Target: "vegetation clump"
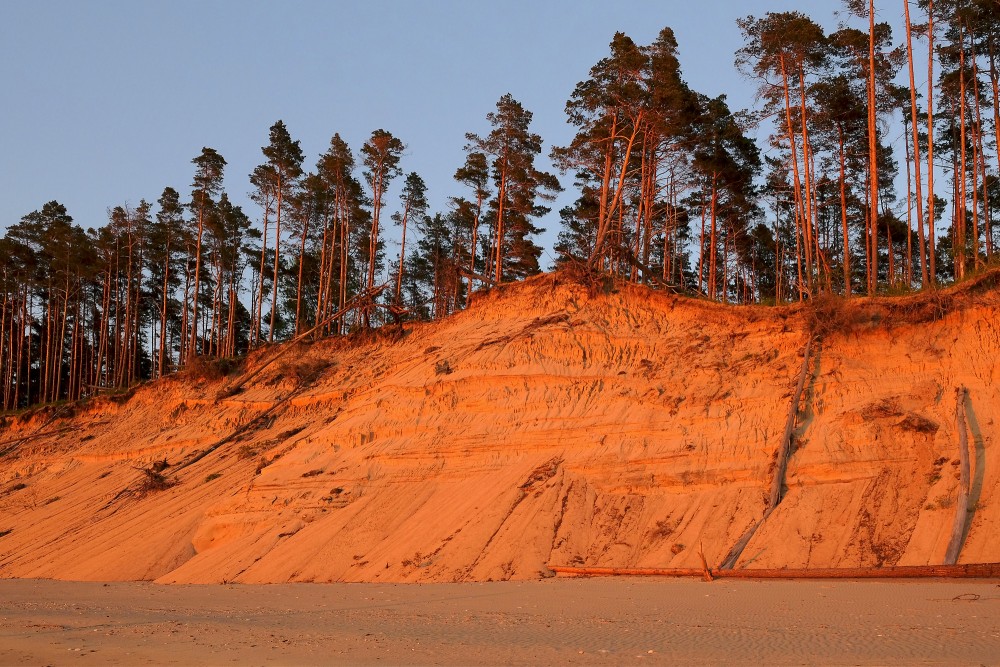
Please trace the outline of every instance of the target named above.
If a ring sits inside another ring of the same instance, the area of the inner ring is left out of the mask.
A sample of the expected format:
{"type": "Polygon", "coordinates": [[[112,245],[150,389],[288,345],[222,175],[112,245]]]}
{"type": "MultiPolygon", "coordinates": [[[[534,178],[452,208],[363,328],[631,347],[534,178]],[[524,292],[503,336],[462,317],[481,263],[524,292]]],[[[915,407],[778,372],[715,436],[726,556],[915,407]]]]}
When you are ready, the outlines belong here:
{"type": "Polygon", "coordinates": [[[166,459],[161,459],[144,468],[138,468],[142,474],[139,486],[139,494],[145,495],[151,492],[163,491],[176,485],[179,481],[175,478],[169,477],[163,472],[171,466],[166,459]]]}

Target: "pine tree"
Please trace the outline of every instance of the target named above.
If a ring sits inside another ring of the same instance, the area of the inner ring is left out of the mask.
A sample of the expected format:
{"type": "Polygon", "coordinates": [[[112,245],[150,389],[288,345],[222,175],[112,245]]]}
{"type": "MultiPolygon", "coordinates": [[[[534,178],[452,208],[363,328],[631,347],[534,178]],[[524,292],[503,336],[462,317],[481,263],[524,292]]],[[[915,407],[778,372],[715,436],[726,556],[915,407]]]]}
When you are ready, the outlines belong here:
{"type": "Polygon", "coordinates": [[[493,129],[485,138],[469,132],[466,136],[468,141],[467,149],[481,152],[492,158],[491,166],[496,195],[490,202],[490,211],[494,226],[491,266],[495,282],[529,276],[539,271],[538,259],[542,251],[531,237],[542,232],[531,221],[549,211],[539,201],[552,200],[561,187],[553,174],[538,170],[534,164],[535,157],[541,152],[541,137],[529,130],[532,116],[512,95],[506,94],[498,101],[496,111],[486,115],[493,129]]]}
{"type": "Polygon", "coordinates": [[[781,128],[778,135],[788,143],[796,215],[798,288],[800,300],[814,289],[817,275],[816,264],[819,254],[812,193],[811,150],[808,131],[807,90],[807,73],[823,66],[826,56],[826,37],[821,27],[801,12],[767,13],[763,18],[748,17],[737,22],[743,33],[746,44],[737,51],[737,65],[747,73],[751,73],[762,82],[760,89],[781,128]],[[797,81],[799,128],[793,115],[792,88],[797,81]],[[780,79],[780,85],[769,85],[772,79],[780,79]]]}
{"type": "Polygon", "coordinates": [[[363,161],[366,168],[364,175],[372,194],[372,206],[371,225],[368,246],[367,278],[364,287],[369,290],[373,288],[381,246],[380,225],[381,211],[384,205],[387,190],[392,180],[401,173],[399,165],[405,147],[403,143],[386,130],[381,129],[374,131],[361,150],[363,161]]]}
{"type": "Polygon", "coordinates": [[[224,169],[226,161],[218,152],[211,148],[205,147],[200,155],[191,161],[197,166],[192,186],[192,200],[190,206],[196,216],[197,228],[194,255],[195,259],[193,295],[192,299],[191,332],[187,360],[198,355],[198,304],[200,297],[200,286],[203,238],[206,219],[215,203],[213,198],[221,192],[224,169]]]}
{"type": "MultiPolygon", "coordinates": [[[[322,215],[324,222],[324,250],[321,257],[320,286],[317,302],[316,326],[327,319],[331,314],[344,308],[351,294],[361,286],[362,279],[356,268],[360,266],[354,255],[352,239],[369,219],[364,208],[367,204],[361,183],[354,177],[355,161],[347,143],[336,133],[332,138],[328,150],[318,159],[316,171],[323,184],[325,204],[322,215]]],[[[335,323],[331,323],[337,332],[343,332],[346,320],[341,318],[335,323]]]]}
{"type": "Polygon", "coordinates": [[[170,365],[171,359],[168,359],[168,326],[171,303],[170,295],[179,283],[175,270],[176,256],[183,243],[184,226],[183,209],[178,192],[172,188],[165,187],[158,201],[159,210],[150,232],[150,278],[148,290],[151,294],[158,295],[159,309],[159,329],[157,337],[157,352],[156,375],[162,377],[170,365]]]}
{"type": "Polygon", "coordinates": [[[263,317],[263,308],[264,294],[268,284],[267,272],[268,244],[270,220],[275,207],[277,196],[275,188],[278,178],[272,166],[268,164],[263,164],[257,166],[250,175],[250,183],[255,187],[249,196],[262,210],[262,220],[260,257],[259,268],[257,272],[257,284],[254,289],[253,309],[250,341],[252,346],[256,346],[262,338],[261,329],[263,317]]]}
{"type": "Polygon", "coordinates": [[[484,203],[491,194],[489,186],[490,172],[487,157],[484,153],[474,150],[467,150],[466,160],[464,164],[455,171],[454,179],[471,189],[475,202],[475,209],[471,225],[469,243],[468,278],[467,295],[471,300],[473,275],[479,271],[476,261],[479,240],[478,236],[482,219],[484,203]]]}
{"type": "Polygon", "coordinates": [[[591,68],[589,78],[578,83],[566,107],[569,122],[579,128],[570,146],[553,148],[552,159],[562,171],[575,170],[599,181],[595,188],[598,193],[597,235],[589,263],[613,261],[611,249],[621,248],[624,231],[619,223],[624,219],[625,194],[631,160],[635,155],[634,146],[641,141],[644,116],[649,110],[645,76],[649,63],[648,55],[624,33],[617,32],[610,43],[610,55],[591,68]]]}
{"type": "Polygon", "coordinates": [[[712,299],[721,296],[724,301],[728,299],[728,253],[737,235],[745,233],[755,208],[753,180],[760,167],[759,149],[751,139],[745,136],[739,124],[726,103],[724,95],[713,99],[702,98],[700,120],[694,131],[698,142],[694,154],[694,167],[701,175],[708,193],[710,229],[707,244],[702,240],[703,253],[707,247],[708,257],[705,268],[707,273],[707,293],[712,299]],[[718,265],[718,241],[723,243],[724,265],[720,273],[718,265]],[[724,225],[719,225],[720,218],[724,225]]]}
{"type": "Polygon", "coordinates": [[[265,169],[261,171],[260,178],[273,178],[272,190],[275,200],[275,236],[270,325],[268,335],[268,342],[273,342],[279,308],[278,299],[279,270],[281,263],[281,227],[282,213],[285,207],[285,199],[295,187],[298,179],[302,173],[302,163],[304,158],[299,141],[293,141],[283,122],[279,120],[271,126],[269,133],[269,144],[261,149],[267,161],[265,169]]]}
{"type": "Polygon", "coordinates": [[[400,303],[405,258],[407,223],[412,218],[419,219],[426,215],[428,204],[426,197],[427,187],[422,178],[414,171],[406,176],[401,198],[402,211],[394,214],[391,219],[402,227],[401,244],[395,292],[395,301],[400,303]]]}

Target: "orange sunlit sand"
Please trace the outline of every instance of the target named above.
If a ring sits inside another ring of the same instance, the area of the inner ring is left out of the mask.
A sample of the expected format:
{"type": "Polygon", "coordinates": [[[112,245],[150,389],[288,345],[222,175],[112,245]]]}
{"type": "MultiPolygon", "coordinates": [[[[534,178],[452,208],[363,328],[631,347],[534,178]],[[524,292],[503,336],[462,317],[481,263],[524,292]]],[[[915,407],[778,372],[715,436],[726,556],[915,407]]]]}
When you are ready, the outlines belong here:
{"type": "Polygon", "coordinates": [[[168,583],[441,582],[537,579],[553,575],[549,565],[632,568],[700,568],[700,552],[713,568],[763,514],[805,342],[831,317],[843,328],[819,338],[810,359],[781,501],[742,551],[738,568],[819,568],[941,564],[953,529],[959,481],[955,388],[966,387],[971,471],[969,519],[958,563],[1000,562],[994,440],[1000,330],[995,291],[980,283],[939,296],[798,308],[736,308],[658,293],[631,284],[592,287],[553,273],[479,297],[472,309],[437,323],[406,325],[402,333],[384,332],[363,340],[329,340],[288,350],[265,348],[228,377],[183,375],[142,386],[130,397],[109,397],[8,420],[2,434],[0,576],[85,580],[148,580],[168,583]]]}

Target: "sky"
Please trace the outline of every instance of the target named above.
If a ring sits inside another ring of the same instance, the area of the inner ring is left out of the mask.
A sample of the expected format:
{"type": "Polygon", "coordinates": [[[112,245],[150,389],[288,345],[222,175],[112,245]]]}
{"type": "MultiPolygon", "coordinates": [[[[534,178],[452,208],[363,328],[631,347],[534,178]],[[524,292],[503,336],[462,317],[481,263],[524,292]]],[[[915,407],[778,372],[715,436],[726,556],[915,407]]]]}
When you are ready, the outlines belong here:
{"type": "MultiPolygon", "coordinates": [[[[451,177],[464,160],[465,132],[488,133],[487,115],[502,95],[510,93],[535,115],[532,127],[545,140],[539,164],[547,168],[550,147],[569,143],[573,129],[566,124],[564,106],[574,87],[606,53],[614,32],[623,31],[639,44],[648,45],[665,25],[675,29],[684,77],[695,90],[711,96],[726,94],[733,110],[753,106],[755,85],[735,71],[734,51],[742,45],[737,17],[798,9],[832,30],[843,17],[839,0],[620,0],[510,0],[501,3],[472,0],[284,0],[4,0],[0,5],[0,97],[5,122],[0,123],[0,226],[8,226],[52,199],[60,201],[83,228],[104,225],[109,207],[156,200],[167,185],[188,196],[194,168],[190,161],[208,145],[226,158],[225,189],[254,221],[261,213],[248,199],[250,171],[265,160],[259,148],[267,144],[269,127],[280,118],[302,146],[309,170],[338,131],[356,153],[374,129],[387,129],[408,145],[400,168],[419,173],[427,183],[432,210],[444,210],[449,197],[466,193],[451,177]]],[[[572,174],[560,177],[568,191],[539,225],[548,229],[541,242],[549,247],[558,229],[557,208],[573,201],[572,174]]],[[[401,177],[386,202],[395,211],[401,177]]]]}

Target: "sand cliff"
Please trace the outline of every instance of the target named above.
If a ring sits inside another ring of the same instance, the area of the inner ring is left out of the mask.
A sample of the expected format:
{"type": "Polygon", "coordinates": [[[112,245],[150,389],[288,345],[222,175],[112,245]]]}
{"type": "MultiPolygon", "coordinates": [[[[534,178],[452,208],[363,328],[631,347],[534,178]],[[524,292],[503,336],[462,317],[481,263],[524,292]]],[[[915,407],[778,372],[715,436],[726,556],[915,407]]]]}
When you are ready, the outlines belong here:
{"type": "Polygon", "coordinates": [[[0,577],[179,582],[465,581],[547,577],[549,564],[636,567],[698,567],[700,548],[713,566],[763,513],[806,341],[815,334],[782,500],[744,550],[737,567],[862,567],[942,563],[954,519],[957,479],[956,387],[966,386],[971,478],[969,526],[958,562],[1000,562],[1000,450],[995,446],[1000,398],[1000,296],[992,286],[891,301],[827,302],[816,308],[737,308],[674,296],[631,285],[593,290],[553,274],[484,294],[471,309],[440,322],[406,325],[403,333],[300,345],[250,377],[277,349],[259,350],[242,373],[217,379],[179,376],[139,387],[130,398],[105,398],[5,420],[0,436],[0,577]]]}

